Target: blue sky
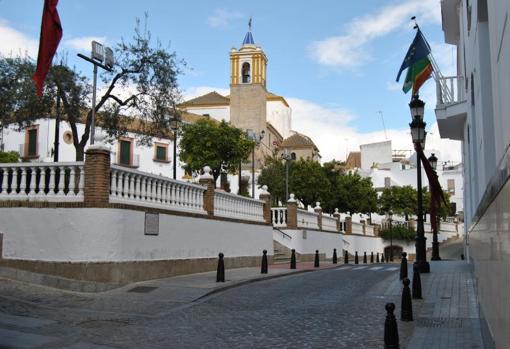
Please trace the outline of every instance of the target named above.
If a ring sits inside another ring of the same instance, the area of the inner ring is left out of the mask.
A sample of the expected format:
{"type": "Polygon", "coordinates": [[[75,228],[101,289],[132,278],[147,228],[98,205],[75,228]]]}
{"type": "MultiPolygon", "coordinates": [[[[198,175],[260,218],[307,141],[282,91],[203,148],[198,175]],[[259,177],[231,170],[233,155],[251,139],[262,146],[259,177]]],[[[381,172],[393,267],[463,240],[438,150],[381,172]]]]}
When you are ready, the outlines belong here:
{"type": "MultiPolygon", "coordinates": [[[[287,97],[293,109],[293,128],[312,136],[326,159],[345,157],[346,150],[357,150],[358,144],[385,139],[379,110],[383,113],[388,136],[394,143],[394,148],[411,147],[407,124],[410,120],[407,104],[411,96],[402,94],[399,84],[394,83],[396,74],[414,34],[409,18],[416,15],[426,36],[431,43],[437,60],[445,75],[454,74],[453,47],[444,44],[440,22],[440,0],[380,0],[266,1],[158,1],[154,0],[134,1],[60,0],[58,7],[64,31],[61,48],[69,52],[69,62],[87,74],[91,70],[75,56],[76,52],[88,52],[91,38],[98,38],[109,45],[131,35],[136,17],[143,17],[146,11],[149,15],[149,27],[154,38],[158,38],[185,60],[190,68],[178,80],[187,97],[213,89],[228,89],[230,71],[228,53],[231,46],[239,47],[246,32],[249,16],[253,17],[253,35],[256,43],[262,47],[268,57],[268,90],[287,97]]],[[[5,54],[27,50],[32,55],[36,52],[43,0],[0,0],[0,37],[0,53],[5,54]]],[[[440,149],[445,157],[459,160],[458,144],[438,140],[437,131],[434,127],[435,83],[430,79],[421,94],[427,103],[426,121],[432,127],[431,146],[440,149]]]]}

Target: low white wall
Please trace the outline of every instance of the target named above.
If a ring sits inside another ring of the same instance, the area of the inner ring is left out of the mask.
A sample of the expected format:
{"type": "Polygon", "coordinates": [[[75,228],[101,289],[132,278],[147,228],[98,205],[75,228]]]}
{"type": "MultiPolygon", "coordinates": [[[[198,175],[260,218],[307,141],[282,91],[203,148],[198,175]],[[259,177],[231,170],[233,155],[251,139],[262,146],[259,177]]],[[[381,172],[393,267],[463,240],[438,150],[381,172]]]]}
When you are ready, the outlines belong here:
{"type": "Polygon", "coordinates": [[[336,248],[339,257],[343,247],[342,235],[337,233],[332,233],[309,230],[296,230],[284,229],[283,232],[291,237],[291,239],[283,235],[280,231],[276,230],[273,231],[273,239],[285,246],[291,249],[295,249],[299,254],[313,254],[318,249],[320,254],[325,253],[327,258],[331,258],[333,254],[333,249],[336,248]]]}
{"type": "Polygon", "coordinates": [[[3,258],[52,261],[130,261],[216,257],[220,251],[227,257],[254,256],[261,255],[263,249],[267,249],[269,255],[273,255],[272,227],[261,225],[247,224],[164,214],[159,214],[159,236],[144,235],[144,227],[145,213],[140,211],[100,208],[0,208],[0,232],[4,234],[3,258]]]}

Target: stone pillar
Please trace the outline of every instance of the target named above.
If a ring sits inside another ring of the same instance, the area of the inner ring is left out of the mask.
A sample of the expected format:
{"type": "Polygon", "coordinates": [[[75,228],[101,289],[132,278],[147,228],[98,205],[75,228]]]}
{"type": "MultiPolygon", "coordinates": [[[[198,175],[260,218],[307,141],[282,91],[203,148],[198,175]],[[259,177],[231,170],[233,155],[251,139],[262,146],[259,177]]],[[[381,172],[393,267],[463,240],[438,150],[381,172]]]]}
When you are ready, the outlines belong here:
{"type": "Polygon", "coordinates": [[[352,220],[351,216],[346,216],[345,219],[345,234],[352,234],[352,220]]]}
{"type": "Polygon", "coordinates": [[[339,212],[339,209],[337,208],[335,208],[335,213],[334,211],[333,215],[336,219],[336,226],[337,228],[336,227],[337,232],[340,232],[340,216],[341,216],[339,212]]]}
{"type": "Polygon", "coordinates": [[[214,177],[210,174],[211,170],[209,166],[205,166],[203,169],[203,174],[200,176],[199,183],[205,186],[206,190],[203,197],[204,203],[204,208],[207,213],[207,215],[211,217],[214,216],[214,198],[215,188],[214,177]]]}
{"type": "Polygon", "coordinates": [[[320,202],[316,202],[316,207],[314,207],[314,212],[318,214],[317,219],[317,223],[320,231],[321,229],[322,231],[322,208],[320,206],[320,202]]]}
{"type": "Polygon", "coordinates": [[[412,219],[411,218],[408,222],[409,229],[410,228],[416,230],[416,220],[412,219]]]}
{"type": "Polygon", "coordinates": [[[366,224],[365,220],[360,220],[360,222],[362,226],[362,231],[363,235],[366,235],[366,224]]]}
{"type": "Polygon", "coordinates": [[[287,202],[287,228],[292,229],[297,229],[297,202],[294,194],[290,194],[289,196],[290,196],[289,200],[287,202]]]}
{"type": "Polygon", "coordinates": [[[85,156],[84,173],[79,175],[84,175],[84,203],[90,205],[105,205],[109,203],[110,187],[110,150],[103,145],[91,145],[86,151],[85,156]]]}
{"type": "Polygon", "coordinates": [[[264,221],[269,224],[273,223],[272,222],[271,217],[271,196],[269,192],[267,191],[268,187],[264,185],[263,184],[261,193],[259,195],[259,199],[263,201],[264,201],[263,211],[264,221]]]}
{"type": "Polygon", "coordinates": [[[381,225],[379,224],[374,224],[373,226],[374,236],[378,237],[380,234],[381,229],[381,225]]]}

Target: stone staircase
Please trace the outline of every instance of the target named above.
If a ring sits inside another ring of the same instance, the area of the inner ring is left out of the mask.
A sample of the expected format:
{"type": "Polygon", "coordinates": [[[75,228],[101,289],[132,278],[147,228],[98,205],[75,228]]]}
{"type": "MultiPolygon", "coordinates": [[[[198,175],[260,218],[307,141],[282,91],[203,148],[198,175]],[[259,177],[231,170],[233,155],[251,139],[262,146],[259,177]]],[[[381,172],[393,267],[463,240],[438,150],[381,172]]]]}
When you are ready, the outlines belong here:
{"type": "MultiPolygon", "coordinates": [[[[273,250],[274,248],[273,264],[279,264],[290,263],[291,257],[291,249],[274,240],[273,241],[273,250]]],[[[299,254],[296,254],[296,260],[298,255],[299,254]]]]}

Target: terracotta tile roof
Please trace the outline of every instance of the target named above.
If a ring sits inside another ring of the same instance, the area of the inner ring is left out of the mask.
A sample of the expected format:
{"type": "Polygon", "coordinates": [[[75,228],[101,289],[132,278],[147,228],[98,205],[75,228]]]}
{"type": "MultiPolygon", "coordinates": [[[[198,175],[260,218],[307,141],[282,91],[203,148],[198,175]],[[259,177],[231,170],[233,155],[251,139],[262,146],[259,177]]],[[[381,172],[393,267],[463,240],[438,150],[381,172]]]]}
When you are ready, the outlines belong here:
{"type": "Polygon", "coordinates": [[[308,147],[306,148],[312,147],[318,151],[317,147],[311,139],[307,136],[303,134],[296,132],[296,133],[289,137],[284,140],[281,145],[282,148],[291,148],[308,147]]]}
{"type": "Polygon", "coordinates": [[[207,105],[230,105],[230,99],[214,91],[204,95],[191,99],[182,103],[177,106],[179,107],[194,106],[207,105]]]}
{"type": "Polygon", "coordinates": [[[361,166],[361,152],[350,152],[346,160],[346,167],[350,169],[355,168],[360,168],[361,166]]]}

